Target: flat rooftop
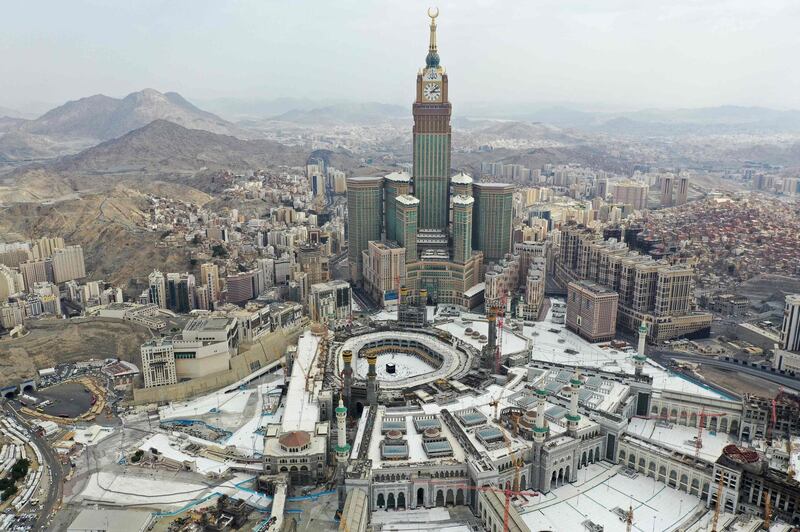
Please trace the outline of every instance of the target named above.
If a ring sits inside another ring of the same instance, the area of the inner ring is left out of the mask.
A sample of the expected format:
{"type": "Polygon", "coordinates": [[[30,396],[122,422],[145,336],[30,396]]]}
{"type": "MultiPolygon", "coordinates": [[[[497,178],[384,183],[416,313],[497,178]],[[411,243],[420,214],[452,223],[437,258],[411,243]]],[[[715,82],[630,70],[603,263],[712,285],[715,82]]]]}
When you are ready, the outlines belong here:
{"type": "Polygon", "coordinates": [[[216,318],[195,318],[189,321],[184,328],[184,330],[199,332],[202,331],[219,331],[224,330],[228,327],[232,320],[232,318],[224,318],[218,317],[216,318]]]}

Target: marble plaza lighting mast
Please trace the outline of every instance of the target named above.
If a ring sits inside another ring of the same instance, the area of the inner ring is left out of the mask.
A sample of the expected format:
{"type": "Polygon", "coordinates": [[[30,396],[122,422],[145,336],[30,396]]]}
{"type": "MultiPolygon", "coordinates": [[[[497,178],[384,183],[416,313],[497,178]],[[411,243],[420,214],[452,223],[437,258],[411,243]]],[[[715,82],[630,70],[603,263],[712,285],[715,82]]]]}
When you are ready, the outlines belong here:
{"type": "Polygon", "coordinates": [[[580,416],[578,413],[579,391],[582,384],[580,373],[580,369],[576,367],[572,377],[570,380],[570,385],[568,388],[570,395],[570,407],[569,412],[566,416],[568,424],[568,432],[571,437],[576,437],[580,416]]]}
{"type": "Polygon", "coordinates": [[[644,365],[646,361],[645,349],[646,343],[646,338],[648,331],[648,327],[645,321],[642,321],[638,329],[638,343],[637,352],[634,356],[635,375],[639,376],[642,374],[644,365]]]}

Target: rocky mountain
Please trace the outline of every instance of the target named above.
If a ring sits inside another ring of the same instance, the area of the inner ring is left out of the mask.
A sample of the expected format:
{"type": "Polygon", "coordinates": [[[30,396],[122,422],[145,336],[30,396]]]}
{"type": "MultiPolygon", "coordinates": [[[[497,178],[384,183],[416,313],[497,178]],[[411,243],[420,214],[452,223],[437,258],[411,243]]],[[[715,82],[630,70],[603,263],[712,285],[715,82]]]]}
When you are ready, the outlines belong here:
{"type": "Polygon", "coordinates": [[[103,95],[96,95],[68,102],[21,126],[22,130],[29,133],[57,137],[87,137],[102,140],[107,140],[118,137],[158,119],[167,120],[188,128],[204,130],[222,134],[242,133],[235,125],[217,116],[197,108],[177,93],[171,92],[161,93],[151,88],[129,94],[121,100],[103,95]]]}
{"type": "MultiPolygon", "coordinates": [[[[184,271],[190,268],[188,254],[181,248],[158,246],[161,235],[145,230],[150,204],[143,190],[120,185],[98,193],[85,194],[78,198],[44,204],[38,203],[18,203],[8,206],[0,220],[0,239],[34,238],[46,235],[58,235],[83,247],[86,260],[87,273],[90,279],[104,279],[125,288],[132,279],[145,278],[155,263],[171,271],[184,271]]],[[[186,199],[208,201],[210,197],[197,193],[186,199]]]]}
{"type": "MultiPolygon", "coordinates": [[[[309,151],[301,146],[288,147],[270,140],[243,140],[236,137],[187,128],[165,120],[156,120],[143,127],[75,154],[44,163],[19,168],[7,176],[13,183],[14,191],[6,191],[6,201],[21,200],[27,197],[25,191],[34,191],[31,199],[43,199],[42,194],[51,189],[57,198],[71,191],[104,188],[120,182],[160,180],[187,184],[205,188],[194,182],[212,172],[222,170],[245,171],[282,165],[303,166],[309,151]],[[41,182],[47,183],[43,190],[41,182]]],[[[0,189],[0,202],[4,196],[0,189]]]]}
{"type": "Polygon", "coordinates": [[[81,148],[124,135],[129,132],[142,127],[156,120],[166,120],[185,127],[247,138],[249,133],[230,122],[196,107],[178,94],[173,92],[161,93],[152,89],[147,89],[132,93],[121,99],[100,95],[96,95],[69,102],[49,111],[35,120],[22,121],[0,138],[0,161],[20,161],[59,156],[65,151],[75,153],[69,146],[78,144],[81,148]]]}

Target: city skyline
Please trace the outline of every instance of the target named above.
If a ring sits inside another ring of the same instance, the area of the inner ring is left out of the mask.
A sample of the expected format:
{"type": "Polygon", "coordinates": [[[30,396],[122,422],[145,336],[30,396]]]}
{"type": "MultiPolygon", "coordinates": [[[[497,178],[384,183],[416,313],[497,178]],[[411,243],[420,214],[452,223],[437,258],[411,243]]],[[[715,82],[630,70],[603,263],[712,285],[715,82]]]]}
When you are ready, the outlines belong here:
{"type": "MultiPolygon", "coordinates": [[[[0,36],[4,49],[16,50],[0,68],[0,79],[14,81],[3,86],[1,107],[27,107],[33,102],[56,104],[98,93],[119,96],[147,87],[179,92],[199,102],[216,98],[268,99],[281,97],[386,102],[404,105],[413,100],[413,91],[394,80],[417,65],[417,44],[425,34],[415,19],[428,3],[412,2],[396,5],[365,3],[339,9],[314,2],[302,2],[301,10],[315,16],[299,18],[297,5],[239,2],[222,6],[208,3],[181,4],[152,1],[124,7],[89,1],[64,5],[49,3],[51,16],[42,21],[26,6],[12,5],[9,20],[19,21],[0,36]],[[31,39],[36,34],[48,35],[46,39],[31,39]]],[[[800,18],[800,8],[785,0],[774,0],[755,6],[736,0],[699,3],[687,1],[654,6],[620,0],[597,2],[538,2],[512,6],[497,2],[439,3],[443,16],[439,34],[451,45],[446,50],[450,71],[459,81],[450,98],[461,104],[496,101],[499,93],[503,102],[570,104],[581,107],[626,109],[750,105],[778,108],[800,107],[800,96],[782,88],[800,83],[800,72],[785,67],[800,43],[792,29],[800,18]]]]}

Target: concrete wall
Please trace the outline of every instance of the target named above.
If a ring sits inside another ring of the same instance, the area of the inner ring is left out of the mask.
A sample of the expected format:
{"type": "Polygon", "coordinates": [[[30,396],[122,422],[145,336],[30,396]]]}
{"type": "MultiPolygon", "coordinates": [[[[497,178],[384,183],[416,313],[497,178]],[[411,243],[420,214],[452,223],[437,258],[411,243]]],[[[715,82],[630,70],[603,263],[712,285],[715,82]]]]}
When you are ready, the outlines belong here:
{"type": "Polygon", "coordinates": [[[132,404],[139,405],[143,404],[185,400],[195,396],[210,392],[237,382],[256,370],[280,359],[284,354],[288,346],[296,343],[299,336],[304,328],[304,324],[290,329],[276,331],[263,336],[257,340],[253,344],[242,346],[240,354],[230,359],[230,369],[210,374],[203,377],[167,386],[134,389],[134,397],[132,404]]]}

